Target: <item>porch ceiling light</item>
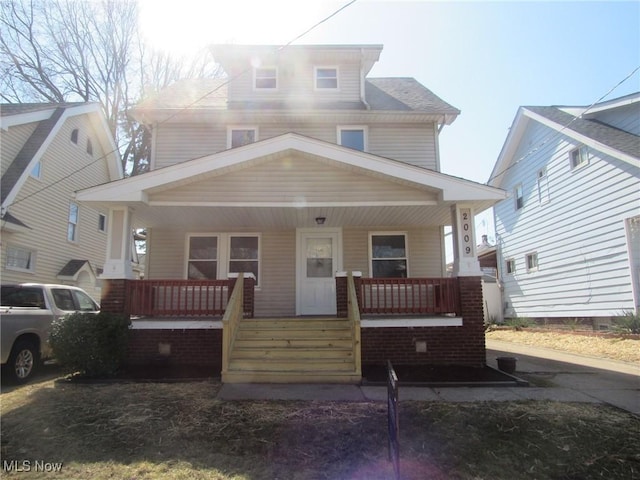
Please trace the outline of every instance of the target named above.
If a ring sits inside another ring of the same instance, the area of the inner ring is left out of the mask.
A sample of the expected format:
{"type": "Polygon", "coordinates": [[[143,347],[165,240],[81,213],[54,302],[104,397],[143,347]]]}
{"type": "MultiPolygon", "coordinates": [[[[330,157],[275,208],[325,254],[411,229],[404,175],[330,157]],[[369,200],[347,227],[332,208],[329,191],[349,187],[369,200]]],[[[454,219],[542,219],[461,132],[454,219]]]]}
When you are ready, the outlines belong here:
{"type": "Polygon", "coordinates": [[[318,217],[316,217],[315,220],[318,226],[319,225],[323,225],[325,223],[326,219],[326,217],[320,216],[318,217]]]}

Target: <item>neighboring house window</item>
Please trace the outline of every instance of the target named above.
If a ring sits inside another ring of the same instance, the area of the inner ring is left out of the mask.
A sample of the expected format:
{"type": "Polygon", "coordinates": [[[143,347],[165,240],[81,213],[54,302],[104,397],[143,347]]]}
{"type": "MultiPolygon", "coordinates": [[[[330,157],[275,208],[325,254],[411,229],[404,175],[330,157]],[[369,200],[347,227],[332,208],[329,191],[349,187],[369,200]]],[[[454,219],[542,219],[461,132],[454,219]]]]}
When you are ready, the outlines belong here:
{"type": "Polygon", "coordinates": [[[106,232],[107,221],[107,217],[105,215],[101,214],[99,214],[98,219],[98,230],[101,232],[106,232]]]}
{"type": "Polygon", "coordinates": [[[570,159],[571,169],[574,169],[578,167],[586,165],[588,162],[588,151],[587,147],[583,145],[584,146],[574,149],[570,152],[570,159]]]}
{"type": "Polygon", "coordinates": [[[77,145],[78,143],[79,130],[78,129],[74,129],[71,133],[71,142],[77,145]]]}
{"type": "Polygon", "coordinates": [[[230,236],[229,241],[229,256],[228,273],[233,273],[248,272],[253,273],[257,282],[259,275],[259,236],[230,236]]]}
{"type": "Polygon", "coordinates": [[[549,196],[548,179],[546,167],[538,171],[537,178],[537,183],[539,200],[540,204],[544,204],[549,202],[549,196]]]}
{"type": "Polygon", "coordinates": [[[254,85],[255,89],[277,89],[277,69],[274,67],[267,68],[256,68],[254,71],[254,85]]]}
{"type": "Polygon", "coordinates": [[[77,232],[79,213],[79,208],[77,204],[71,203],[70,205],[68,219],[68,230],[67,239],[73,242],[77,241],[77,232]]]}
{"type": "Polygon", "coordinates": [[[41,174],[42,166],[40,161],[38,161],[34,166],[32,170],[31,171],[30,176],[36,179],[40,179],[41,178],[41,174]]]}
{"type": "Polygon", "coordinates": [[[338,127],[338,143],[343,146],[361,151],[365,151],[366,147],[366,127],[351,126],[349,127],[338,127]]]}
{"type": "Polygon", "coordinates": [[[506,270],[507,274],[514,274],[516,271],[516,266],[515,259],[507,259],[506,262],[506,270]]]}
{"type": "Polygon", "coordinates": [[[32,272],[35,270],[35,253],[30,250],[18,247],[8,246],[6,253],[6,269],[32,272]]]}
{"type": "Polygon", "coordinates": [[[210,280],[217,279],[218,267],[218,248],[219,238],[216,236],[190,236],[188,242],[188,253],[187,276],[188,279],[210,280]]]}
{"type": "Polygon", "coordinates": [[[526,262],[527,270],[528,272],[537,271],[538,269],[538,257],[537,253],[531,253],[526,255],[526,262]]]}
{"type": "Polygon", "coordinates": [[[238,147],[252,143],[256,142],[258,139],[258,131],[257,127],[229,127],[228,129],[227,144],[228,148],[233,148],[238,147]]]}
{"type": "Polygon", "coordinates": [[[93,153],[93,148],[92,143],[90,139],[88,139],[87,142],[86,150],[87,154],[91,155],[92,157],[93,153]]]}
{"type": "Polygon", "coordinates": [[[408,275],[407,234],[403,233],[374,233],[370,235],[370,253],[372,277],[377,278],[406,278],[408,275]]]}
{"type": "Polygon", "coordinates": [[[524,201],[522,184],[518,184],[514,189],[515,205],[516,210],[518,210],[522,208],[524,204],[524,201]]]}
{"type": "Polygon", "coordinates": [[[324,90],[329,89],[338,90],[338,69],[335,67],[315,67],[315,88],[318,90],[324,90]]]}

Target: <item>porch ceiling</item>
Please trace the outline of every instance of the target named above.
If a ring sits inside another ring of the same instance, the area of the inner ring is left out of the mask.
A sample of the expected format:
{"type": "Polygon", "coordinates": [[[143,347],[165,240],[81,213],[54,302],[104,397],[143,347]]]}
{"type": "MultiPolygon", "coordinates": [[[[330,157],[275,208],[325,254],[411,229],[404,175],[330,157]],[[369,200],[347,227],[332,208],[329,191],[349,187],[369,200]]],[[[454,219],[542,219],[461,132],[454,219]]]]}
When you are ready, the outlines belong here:
{"type": "Polygon", "coordinates": [[[324,227],[351,227],[430,226],[442,226],[451,224],[450,203],[444,202],[438,205],[378,206],[332,206],[326,205],[278,207],[216,206],[152,206],[140,204],[133,208],[134,216],[133,220],[135,228],[158,227],[182,228],[188,231],[219,229],[240,229],[273,230],[317,227],[316,217],[325,217],[324,227]]]}

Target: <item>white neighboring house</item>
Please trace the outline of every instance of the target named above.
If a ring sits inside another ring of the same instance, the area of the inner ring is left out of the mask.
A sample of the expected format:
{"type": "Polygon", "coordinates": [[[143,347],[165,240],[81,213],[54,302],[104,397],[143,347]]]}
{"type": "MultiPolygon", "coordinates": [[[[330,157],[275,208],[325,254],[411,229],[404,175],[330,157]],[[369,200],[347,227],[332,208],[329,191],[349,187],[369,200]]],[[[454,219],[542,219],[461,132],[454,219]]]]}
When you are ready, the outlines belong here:
{"type": "Polygon", "coordinates": [[[500,276],[503,283],[505,316],[541,319],[590,319],[598,325],[626,310],[638,311],[640,288],[640,92],[589,107],[520,107],[488,183],[512,193],[511,197],[494,206],[500,276]]]}
{"type": "Polygon", "coordinates": [[[21,103],[23,104],[0,104],[1,184],[2,207],[1,216],[1,274],[3,283],[33,282],[65,284],[79,286],[96,298],[101,298],[98,277],[103,268],[107,243],[108,210],[81,205],[74,198],[76,190],[124,178],[119,154],[99,104],[93,103],[21,103]]]}

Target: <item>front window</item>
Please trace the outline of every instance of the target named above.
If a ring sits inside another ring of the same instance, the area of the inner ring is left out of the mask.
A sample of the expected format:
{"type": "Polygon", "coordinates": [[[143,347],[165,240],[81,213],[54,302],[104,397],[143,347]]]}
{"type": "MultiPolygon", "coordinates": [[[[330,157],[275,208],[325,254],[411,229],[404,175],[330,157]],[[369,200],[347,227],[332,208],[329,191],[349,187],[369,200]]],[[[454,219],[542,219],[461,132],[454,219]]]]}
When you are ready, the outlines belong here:
{"type": "Polygon", "coordinates": [[[277,69],[274,67],[267,68],[256,68],[254,71],[254,85],[255,89],[277,89],[277,69]]]}
{"type": "Polygon", "coordinates": [[[366,147],[366,129],[363,127],[338,127],[338,141],[340,145],[357,150],[365,151],[366,147]]]}
{"type": "Polygon", "coordinates": [[[230,127],[228,130],[228,136],[227,143],[228,148],[233,148],[238,147],[252,143],[256,142],[258,139],[258,132],[257,127],[230,127]]]}
{"type": "Polygon", "coordinates": [[[338,69],[334,67],[315,67],[315,88],[319,90],[334,89],[334,90],[338,88],[338,69]]]}
{"type": "Polygon", "coordinates": [[[13,246],[8,246],[6,253],[6,269],[32,272],[35,268],[35,254],[31,250],[13,246]]]}
{"type": "Polygon", "coordinates": [[[217,236],[190,236],[188,243],[188,254],[187,279],[208,280],[217,279],[218,265],[218,244],[219,240],[217,236]]]}
{"type": "Polygon", "coordinates": [[[231,236],[229,243],[229,258],[228,273],[235,273],[246,272],[251,273],[255,276],[256,282],[259,277],[259,238],[256,236],[231,236]]]}
{"type": "Polygon", "coordinates": [[[77,204],[71,203],[70,205],[68,219],[68,233],[67,237],[68,241],[72,241],[73,242],[77,241],[77,232],[79,213],[79,208],[77,204]]]}
{"type": "Polygon", "coordinates": [[[372,277],[377,278],[406,278],[408,274],[407,236],[403,233],[381,233],[370,235],[370,252],[372,277]]]}

